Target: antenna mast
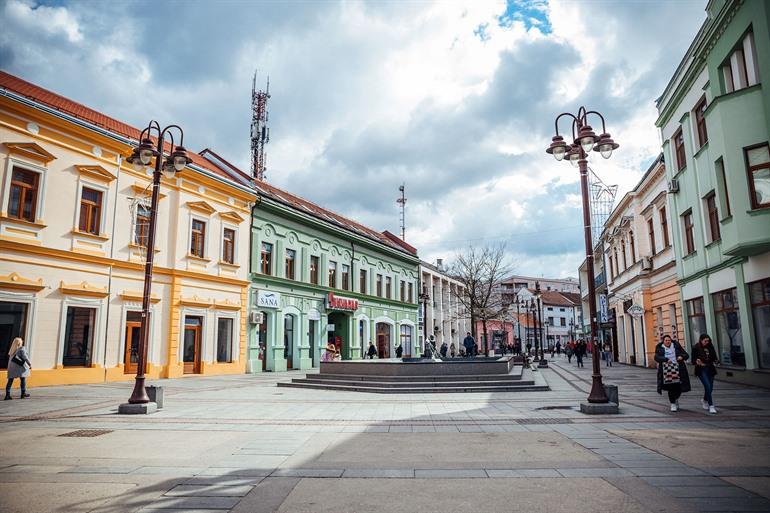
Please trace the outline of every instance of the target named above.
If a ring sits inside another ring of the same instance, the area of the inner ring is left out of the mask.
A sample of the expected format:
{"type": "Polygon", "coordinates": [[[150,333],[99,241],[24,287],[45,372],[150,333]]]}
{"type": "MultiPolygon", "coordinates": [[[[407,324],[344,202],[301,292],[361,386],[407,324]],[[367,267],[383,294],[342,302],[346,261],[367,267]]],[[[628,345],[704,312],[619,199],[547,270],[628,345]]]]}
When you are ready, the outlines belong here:
{"type": "Polygon", "coordinates": [[[269,129],[267,125],[268,120],[267,101],[270,97],[269,88],[269,75],[267,79],[266,91],[256,90],[256,78],[257,74],[256,70],[253,77],[252,86],[251,103],[252,117],[250,133],[251,147],[251,170],[254,177],[259,180],[264,180],[265,176],[266,166],[265,144],[269,142],[269,129]]]}
{"type": "Polygon", "coordinates": [[[401,195],[396,201],[400,207],[400,219],[401,235],[401,239],[405,241],[405,206],[407,199],[405,196],[405,184],[403,183],[398,187],[401,195]]]}

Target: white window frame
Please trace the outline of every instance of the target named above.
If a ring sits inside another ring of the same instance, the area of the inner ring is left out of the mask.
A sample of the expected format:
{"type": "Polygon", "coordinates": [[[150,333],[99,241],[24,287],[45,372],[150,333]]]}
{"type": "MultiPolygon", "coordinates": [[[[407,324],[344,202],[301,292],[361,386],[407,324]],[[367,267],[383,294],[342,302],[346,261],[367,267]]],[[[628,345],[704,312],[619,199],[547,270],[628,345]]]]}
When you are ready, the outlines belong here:
{"type": "Polygon", "coordinates": [[[35,321],[35,316],[37,308],[37,293],[4,291],[0,291],[0,301],[15,303],[23,303],[27,305],[27,316],[25,330],[23,335],[24,345],[31,361],[33,358],[33,354],[35,335],[35,329],[37,324],[35,321]]]}
{"type": "MultiPolygon", "coordinates": [[[[141,313],[142,309],[141,304],[133,303],[123,304],[121,312],[120,329],[121,329],[119,343],[116,366],[123,364],[126,345],[126,329],[127,316],[129,312],[134,312],[141,313]]],[[[160,363],[159,358],[159,354],[154,354],[152,350],[156,348],[153,344],[154,336],[156,332],[155,327],[157,314],[155,305],[151,304],[150,309],[150,319],[149,334],[147,344],[147,362],[152,365],[160,363]]]]}
{"type": "Polygon", "coordinates": [[[215,313],[214,334],[215,339],[214,344],[212,362],[224,364],[227,363],[235,363],[239,361],[239,345],[235,341],[239,339],[240,329],[240,316],[238,312],[224,312],[218,311],[215,313]],[[231,358],[229,362],[219,362],[217,359],[217,351],[219,342],[218,337],[218,324],[220,319],[232,319],[232,325],[231,340],[229,341],[231,358]]]}
{"type": "Polygon", "coordinates": [[[6,159],[6,168],[5,179],[3,184],[2,213],[4,217],[8,216],[10,197],[10,190],[13,168],[18,167],[28,171],[34,172],[40,175],[38,186],[38,192],[35,213],[35,222],[44,218],[44,203],[47,168],[21,160],[9,155],[6,159]]]}
{"type": "Polygon", "coordinates": [[[186,316],[194,316],[202,318],[201,335],[201,362],[212,363],[211,357],[208,353],[207,341],[209,337],[207,336],[208,324],[208,314],[207,310],[198,308],[182,308],[180,312],[180,329],[177,350],[177,363],[183,364],[184,336],[184,329],[186,316]],[[209,358],[207,361],[207,355],[209,358]]]}
{"type": "MultiPolygon", "coordinates": [[[[239,233],[238,226],[230,223],[222,222],[220,229],[220,237],[219,260],[229,265],[240,265],[240,261],[238,253],[239,243],[239,233]],[[224,261],[224,230],[229,229],[233,230],[235,234],[233,250],[233,262],[231,263],[224,261]]],[[[205,240],[204,245],[207,246],[209,240],[205,240]]],[[[191,239],[191,234],[192,224],[191,223],[190,232],[190,237],[191,239]]]]}
{"type": "Polygon", "coordinates": [[[92,349],[91,366],[86,368],[92,368],[96,365],[101,365],[103,353],[104,349],[101,344],[103,336],[103,318],[104,298],[83,298],[72,296],[68,296],[61,302],[59,334],[58,341],[56,365],[63,367],[63,355],[66,333],[66,326],[67,312],[70,307],[91,308],[96,310],[94,322],[93,345],[92,349]]]}
{"type": "Polygon", "coordinates": [[[186,256],[193,256],[193,258],[201,258],[191,253],[192,231],[192,225],[194,220],[202,222],[206,224],[204,243],[204,253],[202,258],[206,259],[209,258],[210,252],[209,244],[211,231],[211,222],[210,218],[191,213],[189,220],[188,235],[187,239],[186,256]]]}
{"type": "Polygon", "coordinates": [[[73,230],[79,232],[80,218],[80,208],[82,197],[83,188],[86,187],[102,192],[102,200],[100,216],[100,229],[97,235],[108,234],[111,232],[110,228],[107,224],[107,206],[109,203],[109,187],[91,181],[85,180],[81,176],[78,181],[78,185],[77,196],[75,206],[73,230]]]}

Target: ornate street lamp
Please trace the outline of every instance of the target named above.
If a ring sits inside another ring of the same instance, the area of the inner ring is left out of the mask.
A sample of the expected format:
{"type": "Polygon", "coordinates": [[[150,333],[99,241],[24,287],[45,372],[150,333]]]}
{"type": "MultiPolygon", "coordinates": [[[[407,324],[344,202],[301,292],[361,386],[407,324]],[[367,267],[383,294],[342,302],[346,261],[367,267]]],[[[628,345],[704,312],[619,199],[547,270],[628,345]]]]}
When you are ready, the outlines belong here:
{"type": "Polygon", "coordinates": [[[546,152],[554,156],[557,161],[569,160],[571,164],[578,167],[580,172],[586,258],[588,279],[588,298],[590,317],[590,333],[592,345],[592,388],[588,398],[588,403],[607,403],[608,399],[602,383],[597,342],[597,317],[595,300],[594,267],[593,251],[591,235],[591,223],[588,192],[588,173],[587,158],[591,150],[600,153],[603,158],[608,159],[619,146],[607,132],[604,118],[599,112],[587,110],[581,106],[577,114],[563,113],[555,118],[555,134],[546,152]],[[559,133],[558,124],[562,117],[571,118],[572,144],[568,144],[559,133]],[[602,133],[597,136],[588,122],[589,115],[601,120],[602,133]]]}
{"type": "Polygon", "coordinates": [[[182,171],[191,161],[183,145],[184,132],[178,125],[170,125],[162,129],[156,120],[152,120],[140,135],[138,144],[127,159],[138,171],[149,165],[155,157],[148,231],[146,243],[146,258],[140,330],[140,336],[137,359],[137,371],[134,388],[127,404],[120,405],[119,413],[146,413],[147,409],[137,405],[145,405],[150,402],[145,387],[145,374],[147,358],[147,347],[149,332],[149,316],[154,257],[154,247],[161,175],[169,179],[173,178],[177,172],[182,171]],[[180,135],[179,145],[175,145],[171,129],[176,129],[180,135]],[[167,136],[171,143],[166,148],[165,141],[167,136]],[[157,134],[154,146],[152,137],[153,133],[157,134]]]}
{"type": "Polygon", "coordinates": [[[427,292],[427,288],[424,286],[422,291],[418,296],[418,301],[422,304],[423,312],[423,320],[422,324],[423,338],[423,346],[422,350],[424,351],[428,340],[427,327],[427,305],[430,300],[430,296],[427,292]]]}

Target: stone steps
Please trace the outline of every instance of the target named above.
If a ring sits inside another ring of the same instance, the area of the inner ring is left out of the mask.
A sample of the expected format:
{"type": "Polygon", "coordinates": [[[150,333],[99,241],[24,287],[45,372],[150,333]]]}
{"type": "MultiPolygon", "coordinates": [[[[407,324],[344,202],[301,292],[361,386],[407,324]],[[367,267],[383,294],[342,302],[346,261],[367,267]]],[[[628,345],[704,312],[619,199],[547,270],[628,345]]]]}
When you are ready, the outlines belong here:
{"type": "Polygon", "coordinates": [[[439,388],[448,387],[466,387],[470,386],[477,387],[501,387],[528,385],[535,385],[534,380],[509,379],[489,379],[489,377],[485,380],[469,380],[459,379],[455,376],[452,381],[436,380],[427,381],[413,379],[400,381],[390,380],[380,380],[379,377],[367,377],[370,379],[344,379],[346,378],[333,379],[328,377],[320,378],[316,377],[296,378],[291,381],[295,383],[304,383],[325,384],[358,386],[362,385],[386,388],[416,388],[435,387],[439,388]]]}
{"type": "Polygon", "coordinates": [[[395,387],[391,386],[380,386],[364,382],[352,382],[345,384],[318,383],[297,379],[290,382],[280,382],[276,384],[280,387],[288,387],[361,392],[366,392],[388,394],[411,393],[455,393],[478,392],[510,392],[543,391],[549,390],[548,385],[522,384],[509,384],[493,386],[475,386],[470,382],[464,385],[450,386],[436,386],[432,383],[425,386],[395,387]]]}

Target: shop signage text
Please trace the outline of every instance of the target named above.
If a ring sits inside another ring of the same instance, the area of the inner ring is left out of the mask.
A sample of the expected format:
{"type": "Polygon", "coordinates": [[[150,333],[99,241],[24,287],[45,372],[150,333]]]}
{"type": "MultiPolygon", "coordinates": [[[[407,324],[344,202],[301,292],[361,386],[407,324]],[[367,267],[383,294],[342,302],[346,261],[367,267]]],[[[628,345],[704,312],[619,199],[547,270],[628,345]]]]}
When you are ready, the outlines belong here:
{"type": "Polygon", "coordinates": [[[258,291],[257,302],[257,307],[276,308],[280,308],[280,294],[276,292],[270,291],[261,290],[258,291]]]}
{"type": "Polygon", "coordinates": [[[644,308],[638,305],[635,305],[635,304],[628,308],[627,313],[632,316],[636,318],[642,317],[644,313],[644,308]]]}
{"type": "Polygon", "coordinates": [[[338,310],[353,311],[357,310],[358,306],[358,301],[354,299],[342,297],[338,297],[334,295],[331,291],[326,298],[325,305],[327,310],[338,310]]]}

